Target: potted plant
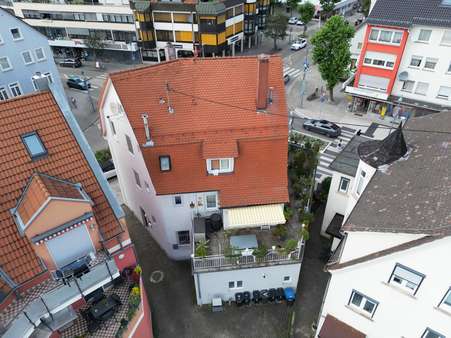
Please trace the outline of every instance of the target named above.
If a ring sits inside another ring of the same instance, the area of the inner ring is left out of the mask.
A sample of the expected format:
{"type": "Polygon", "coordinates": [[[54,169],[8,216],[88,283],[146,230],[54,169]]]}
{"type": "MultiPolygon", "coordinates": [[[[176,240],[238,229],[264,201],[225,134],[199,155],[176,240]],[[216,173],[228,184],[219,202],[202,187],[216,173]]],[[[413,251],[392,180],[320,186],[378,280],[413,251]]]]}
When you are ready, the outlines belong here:
{"type": "Polygon", "coordinates": [[[203,258],[207,256],[208,254],[208,241],[202,240],[196,244],[195,251],[195,257],[199,257],[203,258]]]}

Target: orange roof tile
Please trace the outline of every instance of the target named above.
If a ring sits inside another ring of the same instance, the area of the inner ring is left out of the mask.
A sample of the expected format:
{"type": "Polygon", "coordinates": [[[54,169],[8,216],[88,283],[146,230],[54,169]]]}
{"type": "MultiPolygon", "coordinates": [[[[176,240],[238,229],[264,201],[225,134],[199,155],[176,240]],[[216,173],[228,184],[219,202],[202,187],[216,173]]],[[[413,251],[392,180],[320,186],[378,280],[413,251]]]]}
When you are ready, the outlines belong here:
{"type": "MultiPolygon", "coordinates": [[[[82,184],[84,189],[94,203],[93,209],[100,228],[106,238],[110,238],[122,230],[114,214],[76,140],[56,102],[50,92],[42,92],[0,102],[0,151],[0,173],[0,265],[13,280],[19,284],[41,272],[42,268],[28,240],[20,235],[11,213],[10,209],[14,207],[22,194],[29,178],[35,172],[42,172],[50,175],[82,184]],[[48,156],[32,162],[20,136],[33,131],[37,131],[48,151],[48,156]]],[[[56,187],[48,182],[42,182],[50,194],[62,194],[56,187]]]]}
{"type": "Polygon", "coordinates": [[[74,184],[39,173],[32,174],[32,176],[16,208],[24,224],[26,224],[39,208],[45,203],[48,198],[53,197],[76,199],[84,200],[85,198],[74,184]]]}
{"type": "Polygon", "coordinates": [[[287,154],[288,118],[282,74],[283,70],[282,59],[278,56],[269,56],[268,87],[272,87],[272,103],[263,111],[257,111],[256,102],[258,67],[258,57],[249,57],[180,59],[151,66],[111,74],[110,78],[118,94],[139,143],[145,144],[145,132],[141,113],[148,113],[151,137],[156,146],[141,149],[157,194],[163,194],[215,190],[220,190],[220,206],[234,206],[286,202],[288,198],[287,185],[287,154]],[[236,156],[234,175],[207,176],[204,156],[236,156]],[[172,171],[160,173],[158,156],[171,155],[172,171]],[[169,106],[173,108],[173,113],[169,112],[169,106]]]}

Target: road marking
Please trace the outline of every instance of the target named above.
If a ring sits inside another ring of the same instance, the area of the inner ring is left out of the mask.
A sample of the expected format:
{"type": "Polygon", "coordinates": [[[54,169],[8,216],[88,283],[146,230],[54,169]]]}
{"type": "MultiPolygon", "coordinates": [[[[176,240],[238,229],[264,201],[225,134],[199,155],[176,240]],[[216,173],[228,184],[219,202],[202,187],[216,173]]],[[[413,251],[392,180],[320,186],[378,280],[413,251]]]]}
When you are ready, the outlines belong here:
{"type": "Polygon", "coordinates": [[[98,89],[99,87],[91,84],[91,88],[94,89],[98,89]]]}
{"type": "Polygon", "coordinates": [[[288,67],[284,67],[283,71],[284,75],[290,75],[288,76],[295,78],[293,77],[298,77],[302,72],[302,70],[296,68],[288,67]]]}

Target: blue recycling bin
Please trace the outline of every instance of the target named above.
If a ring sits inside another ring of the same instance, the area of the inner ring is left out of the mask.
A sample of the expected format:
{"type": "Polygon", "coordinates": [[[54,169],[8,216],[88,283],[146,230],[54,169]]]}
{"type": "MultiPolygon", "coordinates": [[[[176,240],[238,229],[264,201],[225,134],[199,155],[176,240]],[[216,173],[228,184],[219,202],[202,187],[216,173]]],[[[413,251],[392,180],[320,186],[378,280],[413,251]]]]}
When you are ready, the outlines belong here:
{"type": "Polygon", "coordinates": [[[285,288],[284,291],[285,298],[287,301],[287,305],[293,305],[295,300],[295,292],[293,288],[289,287],[287,288],[285,288]]]}

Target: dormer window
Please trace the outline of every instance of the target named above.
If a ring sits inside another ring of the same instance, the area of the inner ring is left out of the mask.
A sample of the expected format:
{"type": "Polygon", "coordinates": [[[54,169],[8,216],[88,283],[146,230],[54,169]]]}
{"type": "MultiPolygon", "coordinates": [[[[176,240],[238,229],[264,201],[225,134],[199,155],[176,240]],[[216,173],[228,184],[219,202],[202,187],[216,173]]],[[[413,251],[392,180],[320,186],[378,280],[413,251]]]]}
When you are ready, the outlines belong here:
{"type": "Polygon", "coordinates": [[[47,151],[43,144],[43,143],[37,132],[30,132],[32,133],[25,134],[21,136],[24,144],[32,160],[36,160],[42,157],[47,155],[47,151]]]}
{"type": "Polygon", "coordinates": [[[215,159],[207,159],[207,170],[209,174],[214,174],[212,175],[223,173],[228,173],[233,172],[234,168],[234,159],[232,158],[219,158],[215,159]]]}
{"type": "Polygon", "coordinates": [[[170,156],[166,155],[159,157],[160,166],[160,170],[163,171],[170,171],[171,169],[171,161],[170,156]]]}

